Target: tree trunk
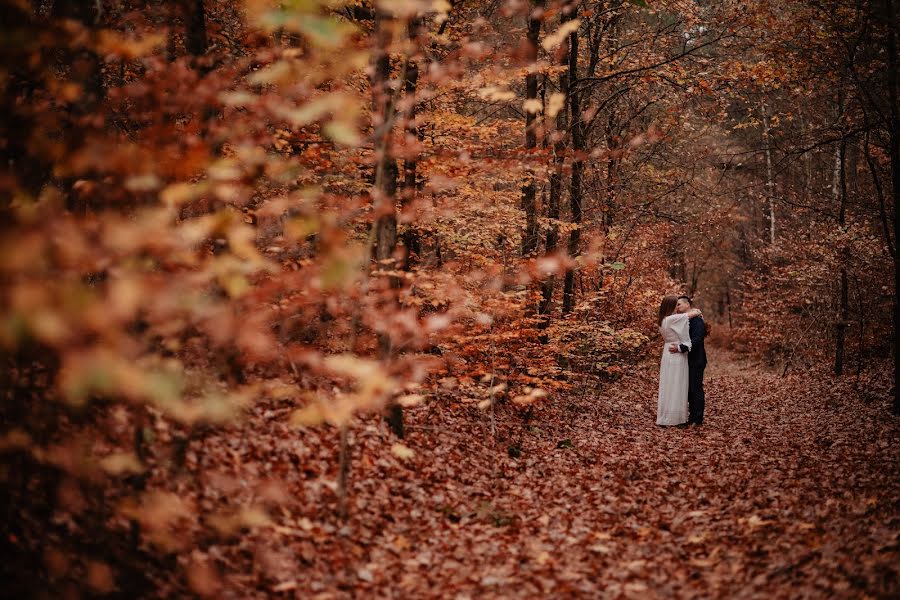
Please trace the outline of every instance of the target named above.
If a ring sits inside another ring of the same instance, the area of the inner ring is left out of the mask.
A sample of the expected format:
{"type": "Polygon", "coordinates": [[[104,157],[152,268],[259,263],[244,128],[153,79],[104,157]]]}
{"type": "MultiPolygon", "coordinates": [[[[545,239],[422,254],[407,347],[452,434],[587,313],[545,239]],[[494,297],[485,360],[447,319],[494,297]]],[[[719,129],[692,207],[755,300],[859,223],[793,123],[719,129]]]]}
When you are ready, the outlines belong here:
{"type": "MultiPolygon", "coordinates": [[[[384,22],[391,18],[380,11],[376,11],[375,32],[376,45],[373,58],[374,64],[371,86],[373,97],[373,133],[376,163],[375,168],[375,183],[373,193],[373,257],[381,264],[393,258],[397,240],[397,221],[396,200],[399,172],[396,161],[391,152],[390,143],[391,130],[395,119],[395,103],[390,85],[390,57],[388,51],[391,39],[391,24],[384,22]]],[[[402,406],[390,404],[386,417],[392,431],[401,439],[404,435],[402,406]]],[[[380,352],[383,360],[391,354],[390,338],[382,333],[379,337],[380,352]]]]}
{"type": "MultiPolygon", "coordinates": [[[[839,316],[836,327],[834,374],[839,376],[843,374],[846,332],[848,317],[849,298],[848,285],[847,263],[849,259],[849,250],[846,246],[841,249],[840,256],[840,299],[839,316]]],[[[835,195],[839,202],[839,211],[838,222],[841,232],[845,232],[846,216],[846,150],[847,144],[845,136],[838,145],[836,168],[837,181],[835,187],[835,195]]]]}
{"type": "MultiPolygon", "coordinates": [[[[615,183],[617,176],[618,159],[614,158],[614,154],[611,152],[607,159],[608,160],[605,182],[606,188],[602,219],[603,229],[604,233],[608,233],[613,223],[613,213],[616,200],[615,189],[615,183]]],[[[615,147],[616,143],[613,133],[617,128],[615,108],[611,106],[607,122],[607,149],[611,151],[615,147]]]]}
{"type": "Polygon", "coordinates": [[[207,49],[207,34],[205,9],[203,0],[185,0],[185,20],[187,28],[185,44],[189,53],[194,56],[199,56],[205,53],[207,49]]]}
{"type": "Polygon", "coordinates": [[[885,195],[878,172],[878,168],[871,154],[869,146],[869,134],[867,131],[862,146],[863,151],[879,204],[879,216],[885,241],[889,254],[894,261],[896,261],[896,251],[887,213],[885,195]]]}
{"type": "Polygon", "coordinates": [[[769,243],[774,246],[776,237],[775,195],[775,181],[774,177],[768,109],[767,105],[763,101],[762,108],[763,117],[762,121],[763,125],[767,180],[766,182],[768,214],[767,212],[768,224],[769,243]]]}
{"type": "MultiPolygon", "coordinates": [[[[521,250],[522,256],[528,256],[536,252],[538,247],[538,224],[536,210],[536,187],[533,170],[529,167],[526,171],[524,183],[522,189],[522,208],[525,212],[526,224],[523,234],[521,250]]],[[[527,58],[532,65],[537,61],[539,36],[543,9],[543,0],[536,0],[528,19],[527,41],[528,40],[527,58]]],[[[525,140],[526,160],[530,162],[532,152],[537,146],[535,127],[537,114],[529,109],[526,114],[525,140]]],[[[538,73],[529,73],[526,77],[526,101],[537,99],[538,81],[538,73]]]]}
{"type": "Polygon", "coordinates": [[[374,52],[374,70],[371,83],[373,100],[375,159],[375,180],[373,205],[374,211],[374,258],[379,261],[390,259],[396,246],[397,233],[396,196],[398,181],[398,169],[390,147],[390,136],[394,118],[394,103],[390,86],[390,57],[387,50],[390,40],[390,31],[384,22],[387,18],[379,11],[376,17],[376,34],[377,46],[374,52]]]}
{"type": "MultiPolygon", "coordinates": [[[[64,57],[62,61],[74,66],[81,62],[86,68],[73,69],[73,72],[85,73],[79,82],[83,87],[84,93],[81,98],[76,104],[76,109],[83,114],[93,109],[96,105],[105,95],[102,74],[102,62],[99,56],[91,50],[83,47],[64,57]]],[[[97,25],[98,16],[97,9],[97,3],[85,0],[58,0],[53,4],[52,17],[62,19],[72,19],[78,21],[88,30],[93,30],[97,25]]]]}
{"type": "MultiPolygon", "coordinates": [[[[565,156],[566,141],[565,136],[567,125],[566,113],[568,105],[568,74],[564,72],[559,74],[558,83],[560,92],[565,98],[563,106],[556,115],[556,121],[555,130],[558,137],[554,143],[554,167],[549,178],[549,197],[547,209],[547,215],[550,222],[545,241],[545,250],[547,254],[551,254],[557,249],[559,241],[559,230],[556,222],[560,217],[560,207],[562,191],[562,173],[565,156]]],[[[539,325],[539,329],[546,329],[549,325],[549,314],[556,282],[556,276],[551,274],[542,282],[542,297],[539,307],[539,313],[545,317],[539,325]]],[[[565,66],[568,62],[567,39],[560,51],[560,64],[565,66]]],[[[573,18],[572,12],[564,11],[560,17],[560,26],[573,18]]],[[[543,334],[540,338],[541,344],[550,341],[543,334]]]]}
{"type": "MultiPolygon", "coordinates": [[[[887,73],[890,110],[890,155],[894,208],[895,213],[893,223],[894,240],[898,240],[900,233],[896,212],[900,206],[900,114],[898,114],[896,24],[892,0],[886,0],[887,24],[888,33],[887,40],[888,66],[887,73]]],[[[897,331],[900,324],[900,300],[897,295],[900,290],[900,261],[894,260],[894,281],[895,285],[893,311],[894,385],[893,413],[900,416],[900,391],[897,384],[900,379],[900,336],[897,331]]]]}
{"type": "MultiPolygon", "coordinates": [[[[418,126],[416,119],[417,114],[416,99],[418,76],[418,65],[415,58],[407,58],[404,84],[405,92],[409,106],[407,113],[406,131],[413,138],[421,141],[424,137],[418,126]]],[[[417,169],[418,157],[414,156],[404,159],[404,168],[403,191],[401,195],[401,205],[408,206],[415,198],[419,188],[417,180],[417,169]]],[[[403,268],[408,271],[412,268],[413,258],[421,255],[421,247],[418,233],[411,223],[406,229],[403,235],[405,257],[403,268]]],[[[415,46],[421,23],[417,17],[409,22],[408,34],[410,40],[415,46]]]]}
{"type": "MultiPolygon", "coordinates": [[[[105,95],[105,89],[103,84],[102,61],[98,54],[89,48],[77,46],[60,50],[60,61],[71,66],[70,75],[82,88],[83,92],[78,100],[71,104],[71,114],[79,118],[95,112],[105,95]]],[[[96,27],[98,18],[96,3],[78,0],[57,0],[53,6],[51,15],[55,19],[70,19],[79,21],[89,32],[96,27]]],[[[91,201],[85,197],[81,197],[71,189],[76,179],[72,177],[65,177],[58,180],[60,187],[67,190],[66,208],[74,214],[86,214],[91,206],[91,201]]],[[[88,134],[89,126],[84,123],[68,122],[63,130],[69,152],[74,152],[82,147],[88,134]]]]}
{"type": "MultiPolygon", "coordinates": [[[[40,87],[34,73],[28,68],[26,61],[15,61],[19,64],[11,65],[6,78],[0,88],[0,139],[5,140],[5,144],[0,145],[0,169],[13,185],[4,185],[0,191],[0,207],[7,208],[18,190],[37,197],[43,184],[50,175],[52,168],[48,160],[29,150],[29,142],[36,124],[30,113],[21,109],[32,105],[34,92],[40,87]]],[[[5,26],[11,29],[17,27],[27,31],[37,30],[44,25],[35,21],[36,18],[26,12],[24,7],[13,5],[7,8],[5,26]]]]}
{"type": "MultiPolygon", "coordinates": [[[[584,167],[583,154],[585,147],[585,129],[580,106],[581,92],[575,89],[577,82],[578,32],[574,30],[569,37],[569,59],[568,63],[570,120],[572,135],[573,160],[569,194],[571,221],[576,227],[570,232],[568,243],[568,254],[573,257],[578,256],[580,249],[580,227],[582,220],[582,180],[584,167]]],[[[565,274],[562,313],[566,314],[572,311],[575,305],[574,270],[569,268],[565,274]]]]}

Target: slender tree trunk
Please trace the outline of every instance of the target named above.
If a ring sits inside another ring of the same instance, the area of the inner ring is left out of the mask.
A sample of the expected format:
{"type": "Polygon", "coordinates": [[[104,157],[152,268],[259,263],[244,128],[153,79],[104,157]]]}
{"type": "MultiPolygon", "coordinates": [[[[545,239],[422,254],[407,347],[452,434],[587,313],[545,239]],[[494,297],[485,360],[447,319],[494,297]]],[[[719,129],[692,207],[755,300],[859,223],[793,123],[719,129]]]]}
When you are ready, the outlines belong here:
{"type": "Polygon", "coordinates": [[[896,262],[896,251],[892,235],[886,208],[886,200],[884,192],[878,172],[878,168],[874,161],[869,148],[869,135],[867,131],[862,145],[863,151],[873,184],[879,203],[879,214],[886,245],[891,258],[896,262]]]}
{"type": "MultiPolygon", "coordinates": [[[[894,208],[895,215],[893,220],[894,240],[900,239],[900,226],[896,213],[900,204],[900,115],[898,111],[896,25],[893,3],[892,0],[886,0],[887,24],[888,33],[887,40],[888,68],[887,73],[890,110],[890,155],[894,208]]],[[[900,291],[900,261],[894,260],[894,289],[893,320],[894,378],[894,396],[893,413],[900,416],[900,390],[897,385],[900,380],[900,336],[897,331],[900,326],[900,299],[898,295],[900,291]]]]}
{"type": "MultiPolygon", "coordinates": [[[[410,137],[420,141],[424,138],[416,121],[417,114],[416,97],[419,70],[415,57],[408,57],[406,63],[404,88],[409,107],[407,113],[406,130],[410,137]]],[[[401,204],[406,208],[415,198],[419,188],[417,177],[418,156],[412,156],[404,159],[404,168],[403,191],[401,195],[401,204]]],[[[403,235],[405,252],[404,269],[409,271],[412,267],[413,257],[421,256],[421,246],[419,236],[414,225],[410,222],[403,235]]],[[[420,19],[414,18],[409,22],[408,33],[411,42],[416,45],[421,23],[420,19]]]]}
{"type": "MultiPolygon", "coordinates": [[[[522,241],[521,253],[524,257],[537,252],[539,238],[536,208],[536,187],[533,169],[529,167],[525,175],[526,179],[522,188],[522,208],[525,213],[526,223],[522,241]]],[[[529,15],[527,35],[528,45],[528,62],[533,65],[537,61],[539,37],[544,0],[536,0],[529,15]]],[[[530,161],[532,152],[537,147],[537,138],[535,128],[537,114],[530,109],[526,111],[525,141],[526,159],[530,161]]],[[[536,100],[538,96],[538,73],[529,73],[526,77],[526,101],[536,100]]]]}
{"type": "MultiPolygon", "coordinates": [[[[574,89],[577,83],[578,43],[578,31],[573,31],[569,37],[569,62],[568,60],[570,122],[572,137],[573,158],[569,194],[571,221],[575,226],[570,233],[568,243],[568,254],[573,257],[579,255],[582,215],[582,180],[584,168],[583,154],[585,147],[585,137],[584,124],[581,113],[581,91],[574,89]]],[[[575,305],[574,270],[569,268],[565,274],[562,313],[566,314],[572,311],[575,305]]]]}
{"type": "Polygon", "coordinates": [[[374,53],[374,70],[371,83],[373,97],[374,137],[376,156],[374,196],[373,203],[375,223],[374,258],[379,261],[392,258],[396,246],[397,232],[396,198],[398,183],[398,169],[390,147],[390,139],[395,110],[390,83],[390,57],[387,50],[391,36],[389,28],[384,22],[389,18],[378,11],[376,15],[376,47],[374,53]]]}
{"type": "MultiPolygon", "coordinates": [[[[86,48],[82,48],[62,59],[66,62],[74,66],[80,63],[85,67],[72,70],[83,74],[80,82],[85,92],[76,104],[76,109],[83,113],[92,110],[105,95],[102,74],[102,61],[96,53],[86,48]]],[[[97,11],[97,3],[85,0],[57,0],[53,5],[52,16],[56,18],[66,18],[76,20],[90,30],[97,28],[99,15],[97,11]]]]}
{"type": "MultiPolygon", "coordinates": [[[[396,115],[395,103],[390,84],[390,57],[388,51],[391,39],[390,17],[378,10],[375,17],[375,32],[376,46],[373,57],[374,65],[371,86],[373,96],[374,138],[376,166],[373,204],[374,213],[373,234],[373,255],[376,261],[390,261],[393,257],[397,241],[397,216],[396,201],[399,171],[390,146],[391,131],[396,115]]],[[[404,437],[404,431],[402,407],[393,403],[388,406],[386,418],[393,432],[400,438],[404,437]]],[[[383,334],[378,337],[382,359],[389,357],[391,350],[389,336],[383,334]]]]}
{"type": "MultiPolygon", "coordinates": [[[[60,61],[71,66],[70,74],[82,87],[83,92],[78,100],[72,103],[71,110],[73,116],[80,117],[94,113],[105,96],[105,89],[103,84],[102,61],[96,52],[83,46],[61,50],[60,61]]],[[[78,21],[90,32],[98,25],[97,3],[79,0],[57,0],[53,5],[51,16],[56,19],[72,19],[78,21]]],[[[89,199],[82,197],[70,189],[76,180],[71,177],[66,177],[57,181],[63,189],[69,189],[66,201],[67,209],[74,213],[85,214],[92,207],[89,199]]],[[[69,152],[76,151],[84,144],[90,128],[95,126],[82,123],[70,123],[64,129],[69,152]]]]}
{"type": "MultiPolygon", "coordinates": [[[[809,202],[812,186],[812,151],[803,153],[804,176],[803,191],[803,196],[804,202],[809,202]]],[[[807,131],[808,126],[802,111],[798,111],[800,130],[802,131],[807,131]]]]}
{"type": "MultiPolygon", "coordinates": [[[[840,254],[840,296],[839,317],[836,326],[835,351],[834,373],[839,376],[843,374],[846,333],[848,322],[849,300],[847,264],[849,257],[849,251],[848,247],[842,247],[840,254]]],[[[838,145],[836,168],[837,181],[835,183],[835,194],[839,203],[839,211],[838,222],[841,232],[845,232],[846,218],[846,198],[847,194],[846,181],[846,150],[847,144],[845,136],[838,145]]]]}
{"type": "MultiPolygon", "coordinates": [[[[613,211],[616,199],[615,192],[615,183],[617,172],[618,160],[611,154],[608,158],[605,183],[606,188],[605,193],[605,199],[602,218],[603,229],[606,234],[612,226],[613,222],[613,211]]],[[[615,109],[611,105],[607,123],[607,149],[612,150],[616,144],[613,133],[618,128],[615,109]]]]}
{"type": "Polygon", "coordinates": [[[184,0],[185,4],[185,19],[187,27],[185,44],[188,51],[191,55],[196,56],[202,55],[206,52],[208,43],[207,34],[205,8],[203,0],[184,0]]]}
{"type": "MultiPolygon", "coordinates": [[[[557,249],[559,242],[559,230],[556,223],[560,217],[560,208],[562,192],[562,173],[565,156],[568,100],[568,74],[564,72],[559,74],[558,83],[560,92],[565,98],[563,107],[557,113],[555,131],[557,138],[553,145],[554,159],[554,166],[549,178],[549,197],[547,209],[547,215],[550,222],[545,241],[545,249],[547,254],[551,254],[557,249]]],[[[546,316],[539,325],[539,329],[546,329],[549,325],[549,314],[552,304],[553,295],[556,285],[556,275],[549,275],[542,284],[542,297],[539,307],[539,314],[546,316]]],[[[560,51],[560,64],[565,66],[568,62],[568,44],[566,39],[564,46],[560,51]]],[[[570,11],[564,11],[561,15],[560,25],[574,18],[570,11]]],[[[548,340],[543,334],[539,340],[545,344],[548,340]]]]}
{"type": "Polygon", "coordinates": [[[857,336],[857,349],[856,376],[858,381],[863,369],[863,363],[866,352],[865,343],[865,311],[862,288],[858,276],[854,276],[856,292],[857,308],[859,316],[859,324],[857,336]]]}
{"type": "Polygon", "coordinates": [[[763,126],[767,181],[766,180],[768,214],[768,230],[769,244],[775,245],[776,233],[775,196],[775,181],[774,176],[768,108],[764,101],[762,107],[763,118],[762,120],[763,126]]]}
{"type": "MultiPolygon", "coordinates": [[[[11,65],[0,87],[0,139],[6,140],[0,147],[0,170],[8,180],[17,184],[0,186],[0,208],[6,208],[17,192],[22,191],[32,196],[37,196],[43,184],[51,174],[52,165],[46,159],[29,150],[29,143],[36,124],[29,112],[21,109],[32,105],[34,92],[40,87],[34,75],[24,64],[11,65]]],[[[38,21],[44,20],[38,14],[38,6],[34,10],[34,15],[29,14],[25,6],[9,5],[5,15],[6,25],[12,28],[18,26],[25,30],[38,29],[44,25],[38,21]]],[[[4,222],[3,226],[13,225],[4,222]]]]}

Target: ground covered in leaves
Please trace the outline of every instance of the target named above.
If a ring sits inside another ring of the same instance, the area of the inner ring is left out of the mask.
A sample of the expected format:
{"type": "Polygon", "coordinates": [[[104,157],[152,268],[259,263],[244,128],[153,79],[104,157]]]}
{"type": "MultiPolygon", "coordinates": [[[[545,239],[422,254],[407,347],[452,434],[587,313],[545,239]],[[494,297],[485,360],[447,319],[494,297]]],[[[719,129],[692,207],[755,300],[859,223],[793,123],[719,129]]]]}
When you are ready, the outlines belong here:
{"type": "Polygon", "coordinates": [[[890,415],[886,398],[857,389],[851,376],[836,384],[825,376],[776,373],[717,354],[707,373],[707,416],[703,428],[661,428],[654,425],[656,380],[652,364],[600,389],[582,388],[526,415],[511,406],[498,406],[492,437],[489,416],[477,408],[440,401],[408,411],[407,453],[376,417],[357,422],[350,434],[352,457],[347,521],[336,517],[337,430],[290,430],[286,417],[290,408],[263,407],[242,431],[208,437],[188,452],[188,466],[201,467],[203,489],[181,489],[182,494],[199,494],[201,507],[262,497],[259,481],[277,479],[286,493],[272,514],[272,523],[195,551],[177,578],[158,574],[157,592],[176,593],[185,587],[216,589],[222,597],[557,597],[896,597],[900,592],[899,419],[890,415]],[[225,455],[204,466],[194,462],[225,455]]]}
{"type": "MultiPolygon", "coordinates": [[[[508,402],[497,404],[493,416],[453,391],[406,412],[408,433],[401,446],[378,415],[356,419],[349,433],[351,458],[346,520],[338,515],[338,429],[291,427],[292,401],[268,400],[255,405],[243,426],[196,433],[184,450],[184,466],[176,477],[161,453],[144,487],[139,539],[130,523],[110,514],[104,531],[58,511],[47,521],[32,515],[16,544],[35,547],[29,564],[10,563],[17,581],[28,579],[46,590],[64,590],[84,576],[91,588],[125,597],[308,598],[712,597],[735,598],[899,597],[900,550],[900,419],[891,416],[882,378],[847,376],[837,382],[825,373],[775,373],[714,350],[707,374],[707,415],[703,428],[663,428],[655,426],[656,374],[653,363],[635,367],[617,382],[579,384],[565,397],[547,398],[529,412],[508,402]],[[95,557],[83,567],[73,566],[73,552],[95,557]]],[[[166,436],[161,421],[156,435],[166,436]]]]}

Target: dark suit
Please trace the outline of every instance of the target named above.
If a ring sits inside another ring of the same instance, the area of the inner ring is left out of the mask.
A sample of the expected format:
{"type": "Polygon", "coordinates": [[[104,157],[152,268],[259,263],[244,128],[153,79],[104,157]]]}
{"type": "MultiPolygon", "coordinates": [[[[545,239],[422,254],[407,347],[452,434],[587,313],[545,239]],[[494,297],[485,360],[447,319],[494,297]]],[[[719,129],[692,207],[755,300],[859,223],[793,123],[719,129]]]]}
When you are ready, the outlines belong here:
{"type": "Polygon", "coordinates": [[[704,339],[706,335],[706,329],[702,317],[690,318],[689,325],[689,334],[692,344],[690,350],[686,345],[680,344],[680,352],[688,352],[689,380],[688,400],[689,408],[689,423],[703,424],[705,405],[705,396],[703,386],[703,378],[707,360],[704,344],[704,339]]]}

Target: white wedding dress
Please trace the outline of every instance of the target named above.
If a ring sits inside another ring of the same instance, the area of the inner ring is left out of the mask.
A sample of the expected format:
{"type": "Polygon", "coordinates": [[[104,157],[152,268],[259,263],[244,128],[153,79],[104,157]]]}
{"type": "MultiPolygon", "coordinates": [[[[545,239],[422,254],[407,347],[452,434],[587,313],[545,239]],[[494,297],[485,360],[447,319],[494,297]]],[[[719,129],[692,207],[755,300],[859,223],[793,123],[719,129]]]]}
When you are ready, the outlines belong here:
{"type": "Polygon", "coordinates": [[[689,380],[688,357],[687,352],[671,353],[668,349],[672,343],[683,344],[690,349],[691,345],[689,333],[689,318],[687,314],[675,314],[665,317],[660,326],[660,331],[664,342],[661,359],[658,401],[657,425],[678,425],[688,421],[688,388],[689,380]]]}

